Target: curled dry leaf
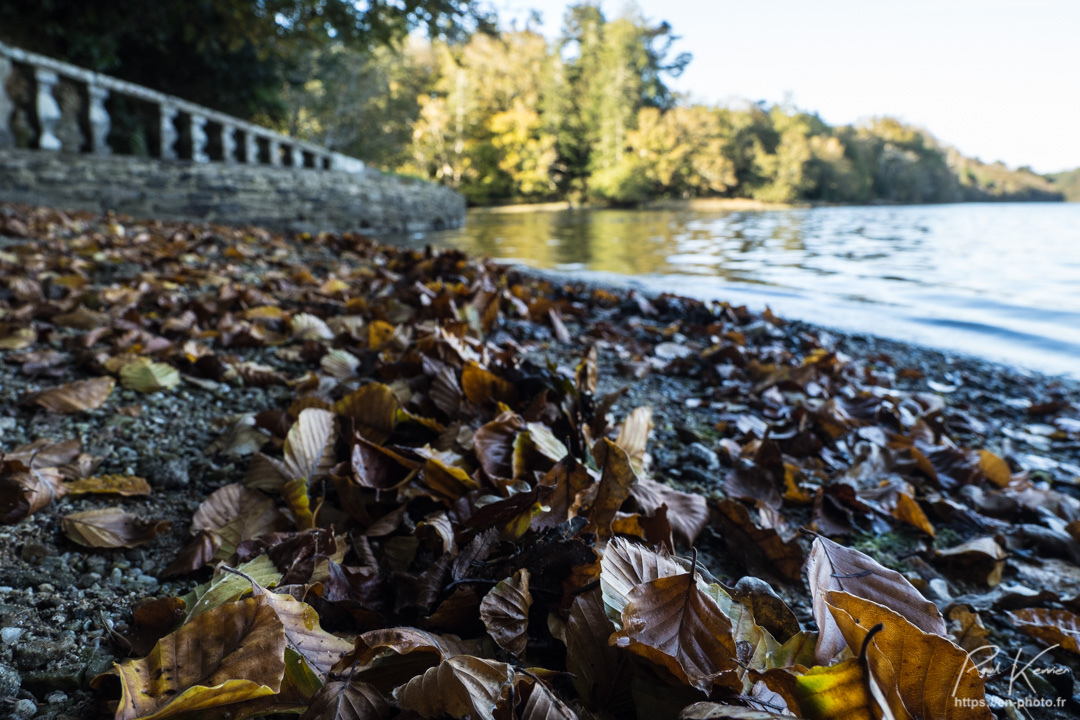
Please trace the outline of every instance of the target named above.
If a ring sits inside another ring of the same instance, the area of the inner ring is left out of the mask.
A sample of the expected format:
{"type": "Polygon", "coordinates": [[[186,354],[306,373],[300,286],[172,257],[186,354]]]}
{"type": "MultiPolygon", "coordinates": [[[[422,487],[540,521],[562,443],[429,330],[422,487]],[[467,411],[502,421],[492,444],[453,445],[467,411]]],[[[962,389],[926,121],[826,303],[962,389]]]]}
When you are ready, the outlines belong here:
{"type": "Polygon", "coordinates": [[[106,548],[130,548],[150,542],[169,529],[169,523],[147,521],[117,508],[106,508],[70,514],[61,518],[61,528],[67,537],[78,544],[89,547],[106,548]]]}
{"type": "Polygon", "coordinates": [[[936,560],[952,573],[969,580],[994,587],[1001,583],[1007,556],[1006,551],[991,536],[975,539],[954,547],[937,551],[936,560]]]}
{"type": "Polygon", "coordinates": [[[788,582],[796,582],[800,579],[803,560],[803,550],[796,540],[785,541],[774,528],[762,528],[755,524],[744,504],[735,500],[725,499],[716,504],[718,525],[726,546],[732,555],[742,560],[750,571],[788,582]]]}
{"type": "Polygon", "coordinates": [[[330,340],[334,339],[334,334],[325,321],[314,315],[307,313],[299,313],[290,318],[291,330],[293,339],[302,341],[313,340],[330,340]]]}
{"type": "Polygon", "coordinates": [[[332,668],[345,654],[353,649],[353,643],[328,633],[321,628],[318,614],[311,606],[288,595],[268,592],[252,579],[254,595],[263,599],[272,607],[281,622],[289,647],[302,657],[319,679],[323,681],[332,668]]]}
{"type": "Polygon", "coordinates": [[[610,525],[622,503],[630,496],[631,487],[637,482],[637,477],[633,469],[630,458],[622,448],[607,438],[601,438],[594,447],[593,453],[598,465],[602,470],[595,497],[585,514],[596,526],[598,534],[604,537],[610,536],[611,532],[610,525]]]}
{"type": "Polygon", "coordinates": [[[816,537],[805,567],[813,601],[813,615],[819,629],[819,637],[814,656],[819,664],[827,664],[848,645],[836,624],[826,602],[826,593],[832,590],[843,591],[871,601],[881,603],[920,630],[942,636],[947,633],[946,625],[936,605],[926,599],[899,573],[884,567],[868,556],[856,550],[844,547],[826,538],[816,537]]]}
{"type": "Polygon", "coordinates": [[[124,365],[119,372],[122,385],[127,389],[143,393],[152,393],[164,390],[170,390],[178,385],[181,379],[180,374],[176,369],[167,363],[157,362],[152,361],[148,358],[143,357],[124,365]]]}
{"type": "Polygon", "coordinates": [[[395,690],[394,695],[402,709],[414,711],[428,718],[436,718],[446,714],[461,720],[465,718],[477,718],[483,720],[496,720],[495,710],[504,705],[512,687],[513,671],[509,665],[466,655],[449,658],[395,690]]]}
{"type": "Polygon", "coordinates": [[[502,403],[512,408],[516,406],[517,396],[517,389],[513,384],[482,367],[474,362],[467,362],[462,370],[461,385],[464,395],[469,401],[480,404],[495,403],[502,403]]]}
{"type": "Polygon", "coordinates": [[[192,531],[211,530],[221,537],[221,544],[215,558],[224,559],[231,555],[242,541],[284,528],[284,519],[272,500],[261,493],[236,482],[218,489],[201,503],[192,520],[192,531]]]}
{"type": "Polygon", "coordinates": [[[38,405],[54,412],[67,414],[96,409],[102,406],[108,398],[115,386],[115,381],[110,377],[107,376],[77,381],[59,386],[45,391],[39,394],[34,398],[34,402],[38,405]]]}
{"type": "Polygon", "coordinates": [[[72,481],[65,483],[68,494],[74,495],[89,494],[115,494],[123,496],[143,496],[151,494],[151,488],[145,478],[128,475],[101,475],[72,481]]]}
{"type": "Polygon", "coordinates": [[[533,599],[529,591],[529,570],[521,569],[512,577],[499,582],[483,599],[480,606],[480,616],[488,632],[500,647],[519,657],[524,655],[526,647],[529,610],[532,605],[533,599]]]}
{"type": "Polygon", "coordinates": [[[0,476],[0,524],[13,524],[42,509],[66,494],[67,490],[56,468],[46,467],[45,468],[13,472],[0,476]]]}
{"type": "MultiPolygon", "coordinates": [[[[679,720],[783,720],[792,716],[789,714],[781,714],[759,710],[742,706],[724,705],[711,702],[699,702],[686,707],[679,716],[679,720]]],[[[856,716],[852,716],[850,720],[856,720],[856,716]]]]}

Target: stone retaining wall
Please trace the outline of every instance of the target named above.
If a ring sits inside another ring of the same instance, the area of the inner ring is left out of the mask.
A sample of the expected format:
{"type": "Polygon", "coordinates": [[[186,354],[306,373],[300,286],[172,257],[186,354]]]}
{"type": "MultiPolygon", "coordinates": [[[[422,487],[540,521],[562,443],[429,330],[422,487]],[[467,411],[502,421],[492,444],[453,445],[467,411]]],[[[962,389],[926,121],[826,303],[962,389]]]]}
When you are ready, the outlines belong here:
{"type": "Polygon", "coordinates": [[[216,222],[235,225],[256,224],[282,230],[321,231],[411,232],[460,227],[465,221],[465,201],[457,192],[433,184],[384,174],[370,170],[358,174],[334,171],[239,165],[210,164],[131,157],[107,157],[19,149],[0,151],[0,201],[95,211],[112,210],[138,217],[216,222]]]}

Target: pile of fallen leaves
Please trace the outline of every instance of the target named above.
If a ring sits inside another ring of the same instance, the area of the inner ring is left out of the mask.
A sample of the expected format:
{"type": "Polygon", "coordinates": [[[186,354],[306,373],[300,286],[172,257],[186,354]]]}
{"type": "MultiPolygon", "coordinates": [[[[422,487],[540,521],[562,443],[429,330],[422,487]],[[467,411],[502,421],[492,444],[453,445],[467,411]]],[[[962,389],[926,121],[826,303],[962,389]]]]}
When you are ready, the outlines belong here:
{"type": "MultiPolygon", "coordinates": [[[[988,718],[988,706],[1033,697],[1072,698],[1072,675],[1030,672],[1003,679],[988,668],[1001,622],[1061,651],[1077,653],[1080,510],[1075,485],[1052,486],[1014,461],[957,441],[977,420],[947,405],[941,394],[898,390],[895,369],[876,369],[826,349],[812,333],[786,334],[780,319],[729,305],[560,285],[452,252],[393,249],[350,234],[285,239],[263,231],[130,222],[11,207],[0,218],[0,234],[17,238],[0,246],[0,343],[5,360],[44,375],[76,371],[81,378],[26,395],[24,402],[60,414],[99,408],[118,384],[141,393],[232,384],[288,386],[292,404],[233,417],[212,451],[250,458],[244,476],[207,496],[191,519],[191,543],[177,551],[166,575],[209,577],[185,596],[158,598],[140,607],[120,642],[136,656],[92,683],[114,699],[116,718],[243,718],[290,711],[308,718],[776,718],[988,718]],[[696,378],[711,401],[734,408],[714,428],[721,464],[710,496],[677,489],[651,475],[651,408],[611,416],[623,392],[599,393],[599,352],[614,353],[628,382],[652,372],[696,378]],[[837,541],[857,533],[913,538],[903,574],[837,541]],[[535,364],[529,352],[547,338],[581,344],[576,368],[535,364]],[[694,549],[704,532],[718,545],[708,556],[742,572],[721,583],[694,549]],[[134,262],[143,269],[132,282],[93,281],[105,266],[134,262]],[[298,245],[334,256],[332,270],[317,275],[299,259],[298,245]],[[239,348],[266,348],[280,367],[242,359],[239,348]]],[[[100,463],[75,440],[41,440],[0,455],[0,522],[15,523],[72,493],[150,493],[142,477],[95,474],[100,463]]],[[[162,526],[112,507],[64,516],[61,527],[71,541],[92,548],[131,547],[155,539],[162,526]]],[[[1067,401],[1032,412],[1061,418],[1061,434],[1080,430],[1067,401]]]]}

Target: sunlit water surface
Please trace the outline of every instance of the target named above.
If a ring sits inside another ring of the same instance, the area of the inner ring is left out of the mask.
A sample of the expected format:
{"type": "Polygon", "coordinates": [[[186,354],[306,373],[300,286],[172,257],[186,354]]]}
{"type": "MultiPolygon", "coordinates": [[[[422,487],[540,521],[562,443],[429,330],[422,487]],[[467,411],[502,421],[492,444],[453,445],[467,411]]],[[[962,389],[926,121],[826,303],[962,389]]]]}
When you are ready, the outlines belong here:
{"type": "Polygon", "coordinates": [[[506,261],[701,298],[730,301],[839,329],[911,341],[1038,370],[1080,376],[1080,204],[1010,203],[888,207],[850,207],[728,212],[670,211],[544,211],[500,214],[472,213],[463,229],[396,239],[404,243],[454,247],[506,261]]]}

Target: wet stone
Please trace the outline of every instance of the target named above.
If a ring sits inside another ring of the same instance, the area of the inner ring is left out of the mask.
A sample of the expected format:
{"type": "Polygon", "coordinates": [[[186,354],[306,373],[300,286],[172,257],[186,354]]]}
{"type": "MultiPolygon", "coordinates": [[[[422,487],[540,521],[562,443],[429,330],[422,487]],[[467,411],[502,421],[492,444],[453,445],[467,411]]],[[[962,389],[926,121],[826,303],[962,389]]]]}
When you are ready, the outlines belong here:
{"type": "Polygon", "coordinates": [[[720,467],[720,461],[718,456],[715,452],[698,442],[694,442],[687,446],[684,453],[685,459],[692,464],[709,471],[717,471],[720,467]]]}
{"type": "Polygon", "coordinates": [[[4,664],[0,664],[0,699],[15,697],[21,686],[21,675],[13,668],[4,664]]]}

